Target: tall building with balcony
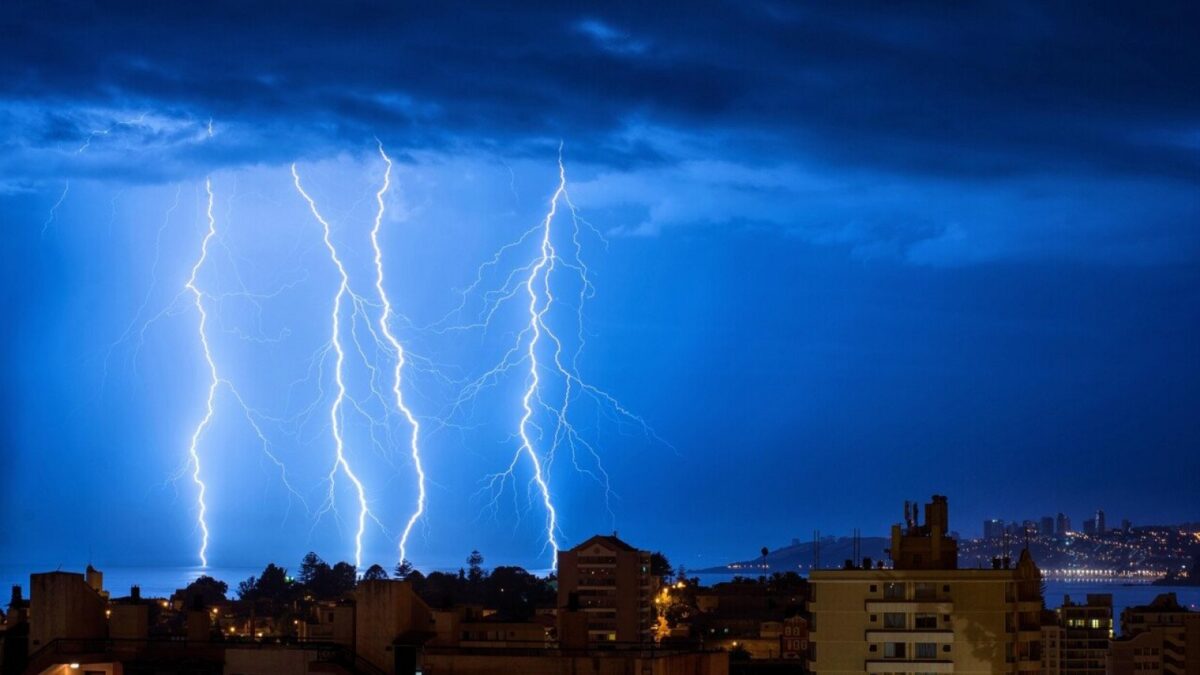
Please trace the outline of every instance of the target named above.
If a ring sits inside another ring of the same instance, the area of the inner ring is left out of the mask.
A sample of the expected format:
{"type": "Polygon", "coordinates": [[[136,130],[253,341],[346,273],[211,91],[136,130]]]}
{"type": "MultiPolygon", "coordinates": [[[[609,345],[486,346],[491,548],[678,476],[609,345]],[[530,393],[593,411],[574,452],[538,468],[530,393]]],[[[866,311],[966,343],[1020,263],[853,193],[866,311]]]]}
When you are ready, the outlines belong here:
{"type": "Polygon", "coordinates": [[[1064,675],[1103,675],[1105,671],[1105,662],[1113,632],[1113,603],[1111,594],[1088,594],[1085,604],[1074,603],[1068,595],[1057,612],[1059,624],[1062,629],[1060,672],[1064,675]]]}
{"type": "Polygon", "coordinates": [[[1111,675],[1195,675],[1200,673],[1200,612],[1191,611],[1179,603],[1174,592],[1159,595],[1148,605],[1125,608],[1121,614],[1121,638],[1111,642],[1106,671],[1111,675]]]}
{"type": "Polygon", "coordinates": [[[811,573],[809,670],[816,673],[1036,673],[1041,671],[1041,574],[1025,550],[1014,567],[1005,560],[995,560],[991,569],[957,569],[957,542],[948,536],[948,505],[945,497],[935,495],[925,507],[925,523],[920,523],[915,505],[905,509],[905,524],[893,526],[891,548],[892,570],[851,564],[842,570],[818,570],[811,573]]]}
{"type": "Polygon", "coordinates": [[[656,591],[656,578],[651,574],[650,553],[636,549],[615,536],[596,535],[572,549],[558,553],[558,602],[561,615],[582,614],[588,644],[652,642],[655,619],[653,601],[656,591]]]}

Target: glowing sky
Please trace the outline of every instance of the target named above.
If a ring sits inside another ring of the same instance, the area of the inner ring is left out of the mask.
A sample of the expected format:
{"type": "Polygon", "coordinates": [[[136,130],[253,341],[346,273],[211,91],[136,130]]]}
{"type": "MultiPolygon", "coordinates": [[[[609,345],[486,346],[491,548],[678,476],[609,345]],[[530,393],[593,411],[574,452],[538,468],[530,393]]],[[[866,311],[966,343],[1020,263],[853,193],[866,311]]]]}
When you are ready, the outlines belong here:
{"type": "MultiPolygon", "coordinates": [[[[375,298],[376,269],[370,235],[385,167],[376,138],[395,161],[379,236],[397,337],[415,360],[404,399],[423,422],[429,505],[407,548],[418,566],[456,565],[474,547],[494,562],[545,567],[545,515],[522,466],[516,485],[492,505],[486,479],[512,461],[526,380],[516,373],[442,420],[463,384],[495,367],[529,318],[514,303],[487,330],[445,331],[487,307],[479,293],[447,322],[483,263],[542,220],[557,186],[560,140],[572,199],[586,221],[583,253],[596,293],[587,303],[579,373],[650,423],[665,443],[599,405],[580,407],[578,425],[604,458],[614,495],[562,457],[551,473],[564,544],[607,530],[692,566],[714,564],[822,531],[882,533],[903,500],[948,493],[955,527],[975,534],[983,517],[1030,518],[1066,510],[1079,522],[1095,507],[1136,522],[1200,520],[1200,334],[1200,9],[1193,3],[1067,5],[1014,1],[965,6],[836,3],[836,10],[739,1],[696,11],[661,3],[531,6],[520,12],[436,3],[39,3],[20,1],[0,6],[0,281],[4,282],[0,435],[0,563],[188,564],[196,558],[195,492],[183,469],[210,378],[197,337],[197,311],[184,291],[207,229],[205,179],[211,176],[217,234],[196,282],[208,293],[213,353],[267,437],[266,447],[234,399],[219,399],[205,445],[213,564],[293,563],[312,548],[328,559],[353,559],[354,493],[345,481],[336,487],[341,517],[318,517],[333,453],[328,422],[333,360],[313,358],[327,346],[338,278],[313,215],[292,184],[291,162],[328,219],[357,293],[375,298]]],[[[416,494],[406,428],[392,401],[365,395],[370,371],[361,359],[347,370],[347,386],[384,424],[351,415],[346,440],[372,501],[363,560],[391,565],[416,494]]],[[[528,238],[484,282],[491,289],[538,253],[528,238]]],[[[391,394],[388,355],[375,353],[385,394],[391,394]]],[[[578,340],[569,310],[557,329],[578,340]]]]}

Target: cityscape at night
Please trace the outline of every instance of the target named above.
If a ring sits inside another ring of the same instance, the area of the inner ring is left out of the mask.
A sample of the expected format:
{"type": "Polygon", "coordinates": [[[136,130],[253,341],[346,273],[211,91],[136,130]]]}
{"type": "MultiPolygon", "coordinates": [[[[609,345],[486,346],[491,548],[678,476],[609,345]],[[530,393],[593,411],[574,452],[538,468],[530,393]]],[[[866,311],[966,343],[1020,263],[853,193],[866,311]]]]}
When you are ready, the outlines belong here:
{"type": "Polygon", "coordinates": [[[0,675],[714,675],[998,673],[1017,675],[1200,675],[1200,86],[1200,3],[850,2],[555,3],[545,2],[5,0],[0,3],[0,312],[0,590],[0,675]]]}

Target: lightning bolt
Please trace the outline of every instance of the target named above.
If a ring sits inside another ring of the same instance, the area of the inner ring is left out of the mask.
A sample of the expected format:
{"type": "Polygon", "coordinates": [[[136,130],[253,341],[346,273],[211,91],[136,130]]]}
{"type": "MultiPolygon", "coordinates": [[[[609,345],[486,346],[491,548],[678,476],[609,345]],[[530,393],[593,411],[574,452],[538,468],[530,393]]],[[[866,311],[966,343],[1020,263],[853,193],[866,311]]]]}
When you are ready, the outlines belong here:
{"type": "Polygon", "coordinates": [[[389,190],[392,162],[380,142],[377,150],[386,164],[383,184],[376,194],[377,210],[371,233],[371,241],[374,253],[374,262],[376,270],[376,288],[382,308],[379,319],[380,330],[395,354],[392,387],[396,407],[407,421],[410,427],[409,449],[417,477],[418,496],[415,510],[410,516],[401,535],[399,543],[399,560],[407,560],[407,542],[413,528],[424,513],[426,498],[426,476],[422,464],[419,444],[420,424],[410,409],[406,406],[402,392],[402,375],[405,364],[405,350],[392,332],[389,323],[392,313],[392,306],[384,287],[384,270],[378,237],[385,210],[384,194],[389,190]]]}
{"type": "MultiPolygon", "coordinates": [[[[296,189],[307,203],[314,218],[322,225],[324,242],[333,263],[340,275],[340,282],[335,296],[331,317],[331,345],[336,355],[334,377],[337,391],[329,415],[335,447],[335,461],[328,477],[329,484],[328,504],[333,504],[334,480],[339,468],[354,485],[358,497],[359,509],[355,539],[355,567],[361,570],[362,556],[362,541],[369,512],[364,486],[352,469],[345,455],[345,445],[342,433],[342,408],[347,396],[344,375],[345,352],[341,340],[340,316],[344,299],[350,292],[349,277],[332,241],[330,224],[320,213],[315,202],[302,187],[300,177],[295,164],[291,164],[291,170],[296,189]]],[[[352,296],[352,300],[357,306],[357,302],[352,296]]]]}
{"type": "Polygon", "coordinates": [[[552,242],[552,224],[558,208],[558,201],[566,187],[565,169],[560,156],[559,167],[559,184],[550,202],[550,208],[542,223],[542,237],[540,247],[540,256],[531,268],[524,284],[529,300],[528,308],[529,322],[527,330],[531,336],[528,342],[527,358],[529,367],[528,384],[522,399],[523,414],[518,425],[518,433],[521,440],[520,448],[509,468],[509,474],[513,471],[518,456],[523,453],[528,459],[533,470],[533,481],[539,490],[546,513],[546,533],[548,545],[553,549],[552,568],[556,568],[559,546],[557,538],[557,512],[551,497],[547,478],[543,471],[542,461],[533,446],[529,431],[534,413],[533,403],[536,396],[540,401],[540,389],[541,381],[537,356],[537,348],[543,332],[553,338],[553,334],[545,324],[545,316],[553,301],[550,282],[556,259],[556,252],[552,242]],[[534,285],[541,274],[545,300],[543,307],[538,310],[539,298],[534,285]]]}
{"type": "Polygon", "coordinates": [[[65,181],[62,193],[56,202],[52,206],[45,221],[41,229],[41,236],[45,236],[49,228],[55,221],[57,217],[57,212],[59,208],[65,200],[69,192],[70,186],[70,181],[65,181]]]}
{"type": "Polygon", "coordinates": [[[191,269],[191,273],[185,285],[185,292],[190,293],[199,318],[197,333],[209,375],[209,379],[204,414],[194,430],[190,440],[187,465],[191,470],[191,478],[197,489],[197,525],[203,537],[198,554],[202,567],[208,567],[207,552],[210,540],[210,529],[206,518],[208,509],[206,499],[207,485],[203,479],[202,462],[199,448],[202,436],[210,425],[215,414],[215,403],[218,392],[222,386],[228,389],[234,400],[242,410],[247,422],[262,444],[263,453],[279,468],[282,482],[290,494],[289,500],[294,497],[304,504],[304,498],[289,482],[285,465],[271,450],[271,445],[258,421],[262,415],[250,407],[232,382],[220,375],[209,340],[208,331],[209,314],[204,302],[206,295],[197,284],[197,277],[208,258],[210,245],[217,234],[211,179],[206,179],[205,188],[207,197],[206,212],[208,228],[201,242],[199,256],[191,269]]]}
{"type": "Polygon", "coordinates": [[[196,278],[208,255],[209,243],[216,234],[216,224],[213,212],[214,196],[210,179],[206,179],[205,185],[207,196],[206,214],[208,223],[208,229],[201,243],[200,255],[192,267],[191,274],[185,285],[186,289],[191,292],[199,318],[198,333],[210,379],[205,406],[205,413],[193,432],[188,450],[192,471],[192,479],[197,488],[197,522],[202,534],[202,541],[198,554],[203,568],[208,566],[207,552],[210,533],[206,519],[207,507],[205,496],[208,488],[202,478],[202,467],[198,446],[201,436],[210,423],[214,415],[214,401],[220,381],[215,361],[212,354],[207,335],[208,315],[203,304],[203,295],[196,284],[196,278]]]}
{"type": "Polygon", "coordinates": [[[611,419],[621,423],[632,421],[647,435],[665,444],[651,428],[610,394],[583,380],[578,371],[579,356],[586,344],[583,322],[583,305],[594,293],[589,269],[582,257],[581,232],[585,226],[603,241],[601,234],[579,215],[570,198],[561,144],[558,159],[558,183],[542,220],[515,241],[501,247],[492,258],[479,267],[475,280],[463,293],[463,303],[434,326],[438,326],[466,307],[467,300],[483,283],[488,270],[501,267],[507,254],[530,241],[538,242],[534,258],[508,271],[500,288],[482,293],[483,308],[473,322],[440,330],[487,330],[503,304],[520,299],[525,324],[497,365],[466,385],[445,418],[449,419],[482,390],[497,383],[507,373],[524,365],[525,383],[521,399],[521,415],[516,425],[517,449],[504,471],[486,476],[483,491],[491,491],[493,512],[507,482],[514,481],[517,468],[524,460],[531,467],[530,492],[536,491],[545,512],[545,548],[552,549],[552,567],[557,563],[560,530],[559,517],[550,486],[550,474],[558,449],[568,448],[575,469],[597,481],[603,489],[610,518],[615,518],[611,506],[612,488],[598,449],[581,435],[571,421],[573,404],[581,395],[590,398],[611,419]],[[563,340],[553,327],[551,319],[559,302],[553,281],[562,269],[575,276],[579,289],[575,309],[577,347],[568,360],[563,340]],[[564,211],[570,215],[570,246],[567,253],[559,250],[554,241],[562,236],[554,226],[564,211]],[[549,401],[549,381],[560,383],[562,397],[549,401]],[[540,415],[549,415],[553,429],[539,423],[540,415]],[[579,455],[586,453],[591,459],[591,468],[580,463],[579,455]]]}

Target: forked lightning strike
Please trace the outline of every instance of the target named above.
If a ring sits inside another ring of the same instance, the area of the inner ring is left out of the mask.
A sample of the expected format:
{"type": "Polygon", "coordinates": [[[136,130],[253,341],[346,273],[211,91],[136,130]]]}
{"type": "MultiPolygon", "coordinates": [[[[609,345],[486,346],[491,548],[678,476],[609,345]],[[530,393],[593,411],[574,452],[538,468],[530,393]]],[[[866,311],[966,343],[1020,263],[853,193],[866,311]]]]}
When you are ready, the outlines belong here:
{"type": "Polygon", "coordinates": [[[217,234],[215,217],[213,212],[214,196],[210,179],[206,179],[205,186],[207,199],[205,212],[208,226],[201,243],[199,256],[191,269],[191,273],[185,285],[185,290],[191,293],[199,319],[197,331],[209,377],[209,384],[205,401],[205,412],[192,434],[188,450],[188,463],[191,469],[191,477],[197,488],[197,525],[203,535],[198,555],[203,567],[208,567],[207,553],[210,537],[210,530],[208,524],[206,495],[208,488],[203,478],[202,464],[199,447],[201,438],[211,423],[215,413],[215,404],[217,393],[223,384],[243,411],[247,421],[261,442],[264,454],[279,468],[283,484],[292,496],[304,503],[304,499],[292,486],[288,480],[285,465],[270,451],[270,444],[256,418],[257,413],[249,407],[232,382],[221,377],[208,338],[208,314],[204,302],[205,295],[197,284],[197,277],[208,257],[210,243],[217,234]]]}
{"type": "Polygon", "coordinates": [[[362,542],[369,510],[364,486],[351,467],[346,457],[342,428],[342,407],[347,396],[343,370],[345,355],[341,339],[341,313],[343,300],[350,294],[349,277],[331,237],[331,226],[319,211],[314,201],[302,187],[296,165],[292,163],[291,170],[295,187],[307,203],[313,216],[323,226],[323,239],[331,260],[338,271],[340,279],[331,314],[331,345],[335,353],[335,367],[334,376],[337,392],[329,413],[332,433],[335,445],[335,461],[328,476],[329,488],[327,508],[332,508],[334,495],[334,480],[339,468],[352,483],[357,493],[359,508],[355,538],[355,565],[357,569],[362,569],[362,542]]]}
{"type": "Polygon", "coordinates": [[[402,376],[405,365],[405,351],[390,327],[392,306],[384,287],[384,270],[378,237],[385,210],[384,196],[389,189],[392,166],[392,161],[380,143],[378,147],[379,152],[386,165],[383,184],[376,194],[377,210],[371,234],[376,272],[376,288],[382,308],[379,319],[380,330],[393,350],[395,359],[392,386],[396,406],[410,426],[410,453],[417,476],[418,497],[416,507],[407,521],[399,541],[399,558],[401,562],[407,560],[407,542],[413,528],[424,513],[426,496],[426,478],[422,464],[419,444],[420,424],[410,409],[406,406],[402,392],[402,376]]]}
{"type": "Polygon", "coordinates": [[[206,179],[207,204],[206,210],[208,229],[202,241],[200,256],[192,267],[191,275],[184,286],[192,293],[195,306],[199,316],[198,332],[210,378],[205,407],[205,413],[192,435],[188,453],[192,470],[192,478],[197,487],[198,525],[202,533],[202,542],[198,553],[202,567],[208,567],[207,552],[210,534],[206,518],[207,506],[205,498],[207,487],[202,478],[202,467],[198,447],[200,438],[214,416],[214,400],[220,381],[207,336],[207,324],[208,316],[203,304],[203,295],[196,285],[197,274],[207,258],[209,244],[216,233],[215,219],[213,213],[214,196],[212,190],[211,179],[206,179]]]}
{"type": "Polygon", "coordinates": [[[528,320],[498,364],[468,385],[453,404],[450,416],[517,365],[526,364],[526,382],[521,401],[521,415],[515,426],[520,443],[505,471],[487,477],[484,489],[492,491],[492,509],[524,458],[532,471],[529,489],[536,488],[546,515],[545,545],[552,549],[552,566],[556,566],[560,532],[559,517],[550,486],[550,473],[557,451],[565,444],[570,451],[574,468],[601,483],[610,517],[612,490],[598,450],[579,433],[571,421],[571,404],[580,394],[590,397],[611,420],[635,422],[645,434],[661,441],[649,426],[609,394],[583,380],[578,373],[578,358],[584,347],[583,305],[593,292],[588,268],[582,258],[581,225],[587,226],[599,238],[599,232],[579,216],[570,199],[560,145],[558,164],[558,183],[547,212],[537,227],[525,232],[517,241],[504,245],[478,272],[475,280],[463,293],[463,304],[451,314],[463,310],[468,298],[482,283],[487,269],[500,266],[505,254],[536,235],[539,245],[534,259],[509,271],[501,287],[483,294],[484,305],[475,322],[443,330],[487,329],[502,305],[524,294],[529,303],[522,303],[528,320]],[[569,361],[564,360],[564,345],[551,322],[556,299],[553,280],[559,267],[574,273],[579,289],[575,311],[577,346],[569,361]],[[555,222],[564,206],[570,212],[572,252],[564,257],[555,246],[555,222]],[[548,401],[545,386],[549,377],[557,380],[562,388],[561,400],[548,401]],[[548,435],[536,419],[540,411],[550,415],[554,430],[548,435]],[[580,464],[579,453],[584,451],[591,457],[592,469],[580,464]],[[552,358],[545,364],[542,352],[548,350],[552,358]]]}

